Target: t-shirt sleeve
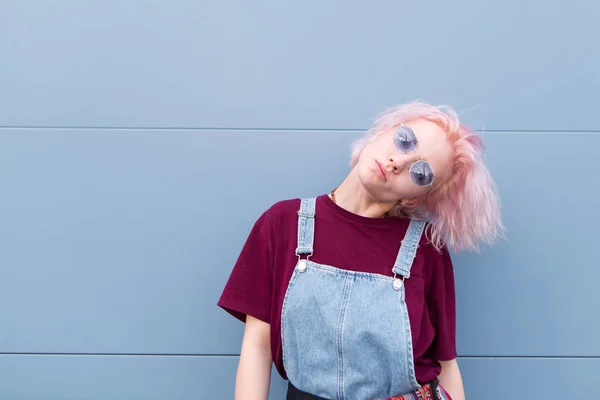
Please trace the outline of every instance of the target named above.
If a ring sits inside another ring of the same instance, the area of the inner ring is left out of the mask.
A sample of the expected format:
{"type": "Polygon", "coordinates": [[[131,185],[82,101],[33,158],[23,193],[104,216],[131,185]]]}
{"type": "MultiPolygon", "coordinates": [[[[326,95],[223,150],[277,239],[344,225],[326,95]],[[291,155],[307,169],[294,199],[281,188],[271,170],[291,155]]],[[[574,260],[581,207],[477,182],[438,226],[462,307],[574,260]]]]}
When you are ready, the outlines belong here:
{"type": "Polygon", "coordinates": [[[427,292],[427,300],[431,321],[435,331],[435,335],[431,350],[431,356],[439,361],[451,360],[457,357],[456,342],[456,306],[454,272],[453,265],[449,252],[444,248],[432,265],[430,286],[427,292]]]}
{"type": "Polygon", "coordinates": [[[272,247],[265,235],[268,217],[265,213],[257,220],[247,238],[222,293],[217,305],[245,323],[246,316],[250,315],[265,322],[269,323],[271,310],[273,263],[272,247]]]}

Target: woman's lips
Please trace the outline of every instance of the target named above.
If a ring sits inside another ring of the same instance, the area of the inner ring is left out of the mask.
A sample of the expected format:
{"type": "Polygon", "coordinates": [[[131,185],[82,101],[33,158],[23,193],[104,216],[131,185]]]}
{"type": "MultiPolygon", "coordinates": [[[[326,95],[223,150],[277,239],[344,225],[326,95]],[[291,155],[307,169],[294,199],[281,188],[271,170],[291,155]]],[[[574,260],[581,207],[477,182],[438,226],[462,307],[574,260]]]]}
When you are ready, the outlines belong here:
{"type": "Polygon", "coordinates": [[[376,160],[375,159],[377,167],[376,171],[379,176],[385,181],[387,181],[387,176],[385,171],[380,163],[376,160]]]}

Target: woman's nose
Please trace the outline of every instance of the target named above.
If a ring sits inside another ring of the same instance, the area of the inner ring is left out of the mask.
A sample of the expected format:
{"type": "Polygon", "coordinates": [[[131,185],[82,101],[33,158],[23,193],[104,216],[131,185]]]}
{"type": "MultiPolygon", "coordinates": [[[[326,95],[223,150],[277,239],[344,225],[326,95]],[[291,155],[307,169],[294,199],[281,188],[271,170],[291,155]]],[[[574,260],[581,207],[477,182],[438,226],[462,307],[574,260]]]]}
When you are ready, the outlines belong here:
{"type": "Polygon", "coordinates": [[[418,156],[414,152],[406,153],[394,152],[389,155],[388,160],[386,164],[388,171],[395,174],[399,174],[412,163],[418,160],[418,156]]]}
{"type": "Polygon", "coordinates": [[[408,157],[398,154],[394,154],[389,156],[387,161],[386,164],[386,168],[390,172],[396,174],[400,174],[404,168],[405,163],[405,159],[408,157]]]}

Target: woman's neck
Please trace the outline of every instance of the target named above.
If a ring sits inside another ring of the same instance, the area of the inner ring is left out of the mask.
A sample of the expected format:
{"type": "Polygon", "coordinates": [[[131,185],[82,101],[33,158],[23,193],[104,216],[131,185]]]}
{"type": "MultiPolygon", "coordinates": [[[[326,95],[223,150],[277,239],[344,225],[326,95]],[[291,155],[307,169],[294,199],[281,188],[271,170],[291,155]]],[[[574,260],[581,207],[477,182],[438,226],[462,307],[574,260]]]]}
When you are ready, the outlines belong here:
{"type": "Polygon", "coordinates": [[[372,218],[384,218],[393,205],[379,202],[369,194],[361,183],[354,168],[351,172],[335,191],[331,197],[337,205],[352,213],[365,217],[372,218]]]}

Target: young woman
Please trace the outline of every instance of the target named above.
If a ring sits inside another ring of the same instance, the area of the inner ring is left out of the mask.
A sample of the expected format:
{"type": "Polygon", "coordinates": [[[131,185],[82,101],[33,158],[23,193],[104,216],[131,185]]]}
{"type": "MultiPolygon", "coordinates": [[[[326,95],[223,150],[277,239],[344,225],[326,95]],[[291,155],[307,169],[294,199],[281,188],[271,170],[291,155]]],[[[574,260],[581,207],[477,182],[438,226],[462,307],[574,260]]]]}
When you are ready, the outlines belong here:
{"type": "Polygon", "coordinates": [[[502,230],[496,187],[483,161],[482,142],[476,134],[462,125],[451,108],[415,102],[386,110],[352,149],[350,173],[332,193],[312,198],[279,201],[262,214],[252,229],[218,303],[222,308],[246,323],[236,381],[236,399],[267,399],[272,361],[282,377],[289,380],[287,399],[465,399],[462,379],[456,359],[455,326],[455,291],[453,269],[449,251],[477,250],[480,243],[492,243],[502,230]]]}

